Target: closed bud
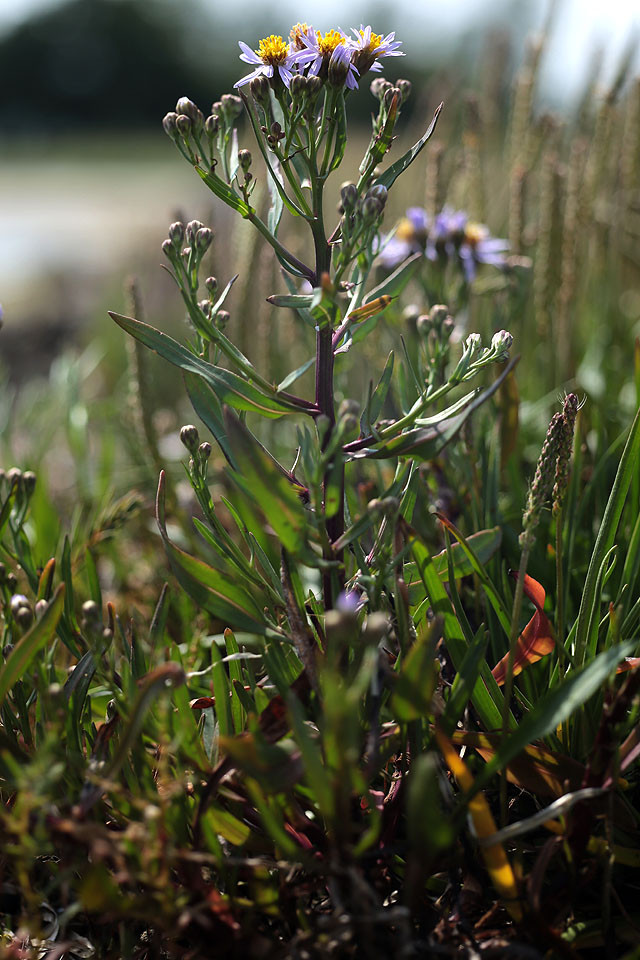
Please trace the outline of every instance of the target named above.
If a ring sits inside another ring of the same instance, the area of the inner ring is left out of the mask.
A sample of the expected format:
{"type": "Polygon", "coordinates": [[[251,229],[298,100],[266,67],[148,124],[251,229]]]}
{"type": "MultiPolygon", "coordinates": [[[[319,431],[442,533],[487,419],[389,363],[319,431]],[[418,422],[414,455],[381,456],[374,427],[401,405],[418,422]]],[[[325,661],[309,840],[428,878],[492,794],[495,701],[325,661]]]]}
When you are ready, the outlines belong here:
{"type": "Polygon", "coordinates": [[[367,512],[371,515],[375,517],[380,517],[384,515],[384,509],[382,500],[378,498],[375,498],[368,502],[367,507],[367,512]]]}
{"type": "Polygon", "coordinates": [[[318,76],[309,76],[307,79],[307,96],[312,102],[318,95],[323,87],[323,80],[318,76]]]}
{"type": "Polygon", "coordinates": [[[406,102],[409,98],[411,94],[412,90],[412,85],[410,81],[405,79],[399,79],[397,82],[397,87],[400,92],[401,96],[401,101],[402,103],[406,102]]]}
{"type": "Polygon", "coordinates": [[[248,171],[251,165],[252,161],[252,156],[250,151],[246,149],[241,149],[238,154],[238,159],[241,167],[244,172],[248,171]]]}
{"type": "Polygon", "coordinates": [[[169,229],[169,238],[174,246],[179,250],[184,240],[185,230],[183,223],[177,220],[176,222],[172,223],[169,229]]]}
{"type": "Polygon", "coordinates": [[[432,307],[429,315],[432,323],[433,327],[439,330],[442,328],[443,324],[449,315],[448,306],[441,304],[437,304],[432,307]]]}
{"type": "Polygon", "coordinates": [[[241,98],[235,95],[229,94],[224,94],[221,99],[221,102],[223,115],[228,124],[229,124],[242,113],[243,105],[241,98]]]}
{"type": "Polygon", "coordinates": [[[401,96],[400,92],[398,88],[391,85],[384,91],[383,97],[383,101],[386,108],[389,109],[393,102],[394,98],[397,98],[399,102],[401,100],[401,96]]]}
{"type": "Polygon", "coordinates": [[[513,337],[507,330],[500,330],[493,335],[491,343],[491,348],[499,357],[506,357],[507,354],[513,342],[513,337]]]}
{"type": "Polygon", "coordinates": [[[196,249],[201,255],[207,250],[211,243],[213,238],[213,234],[210,228],[206,227],[202,227],[197,232],[195,242],[196,249]]]}
{"type": "Polygon", "coordinates": [[[198,302],[198,306],[208,319],[211,317],[212,307],[211,301],[207,299],[204,299],[198,302]]]}
{"type": "Polygon", "coordinates": [[[25,595],[20,594],[16,594],[11,597],[10,604],[10,609],[13,616],[15,617],[21,608],[25,608],[30,609],[29,601],[25,595]]]}
{"type": "Polygon", "coordinates": [[[23,479],[24,491],[27,497],[31,497],[35,489],[36,484],[37,480],[35,473],[31,471],[26,471],[23,475],[23,479]]]}
{"type": "Polygon", "coordinates": [[[383,184],[376,184],[367,191],[367,196],[375,198],[384,208],[388,195],[388,190],[383,184]]]}
{"type": "Polygon", "coordinates": [[[213,114],[206,118],[205,125],[205,130],[208,136],[212,138],[216,135],[219,129],[219,117],[217,114],[213,114]]]}
{"type": "Polygon", "coordinates": [[[5,581],[7,588],[11,591],[15,590],[17,586],[18,581],[16,576],[11,572],[6,575],[6,579],[5,581]]]}
{"type": "Polygon", "coordinates": [[[189,117],[185,115],[178,115],[176,122],[177,128],[179,132],[185,139],[190,137],[192,128],[192,123],[189,117]]]}
{"type": "Polygon", "coordinates": [[[355,208],[358,198],[357,186],[351,182],[346,182],[341,188],[340,194],[341,198],[341,203],[346,213],[349,212],[355,208]]]}
{"type": "Polygon", "coordinates": [[[35,606],[35,615],[37,620],[41,619],[43,615],[48,608],[49,605],[47,601],[43,599],[38,600],[35,606]]]}
{"type": "Polygon", "coordinates": [[[220,330],[224,330],[228,324],[230,317],[229,311],[224,310],[219,310],[216,315],[215,320],[216,325],[220,330]]]}
{"type": "Polygon", "coordinates": [[[216,101],[212,103],[211,114],[220,116],[222,112],[222,101],[216,101]]]}
{"type": "Polygon", "coordinates": [[[197,220],[191,220],[187,225],[185,234],[186,238],[188,244],[193,245],[195,241],[196,235],[200,229],[204,228],[204,224],[197,220]]]}
{"type": "Polygon", "coordinates": [[[18,609],[14,616],[16,623],[20,626],[22,630],[28,630],[32,625],[34,617],[33,612],[30,607],[23,606],[18,609]]]}
{"type": "Polygon", "coordinates": [[[431,323],[431,319],[430,315],[426,314],[422,314],[417,318],[416,323],[416,327],[419,334],[426,337],[430,332],[432,328],[431,323]]]}
{"type": "Polygon", "coordinates": [[[362,204],[362,216],[365,223],[372,224],[378,220],[382,213],[382,206],[378,200],[373,197],[367,197],[362,204]]]}
{"type": "Polygon", "coordinates": [[[212,294],[216,292],[218,285],[217,279],[212,276],[206,278],[205,282],[205,286],[208,291],[212,294]]]}
{"type": "Polygon", "coordinates": [[[199,434],[197,428],[191,424],[182,426],[180,433],[180,439],[183,444],[190,453],[194,454],[197,450],[199,443],[199,434]]]}
{"type": "Polygon", "coordinates": [[[387,89],[391,88],[392,84],[384,78],[378,77],[370,83],[370,90],[373,96],[381,101],[387,89]]]}
{"type": "Polygon", "coordinates": [[[170,112],[165,115],[162,122],[165,133],[169,136],[174,139],[178,136],[177,115],[175,112],[170,112]]]}
{"type": "Polygon", "coordinates": [[[212,448],[209,442],[205,441],[199,445],[198,452],[202,462],[207,462],[211,456],[212,448]]]}
{"type": "Polygon", "coordinates": [[[188,97],[181,97],[177,102],[175,110],[177,115],[184,115],[188,117],[192,120],[195,120],[198,112],[199,112],[198,107],[188,97]]]}
{"type": "Polygon", "coordinates": [[[293,101],[300,102],[306,95],[308,87],[308,82],[306,77],[300,73],[293,76],[290,85],[290,93],[293,101]]]}
{"type": "Polygon", "coordinates": [[[165,255],[171,259],[175,251],[173,245],[169,239],[165,239],[162,244],[162,250],[165,255]]]}
{"type": "Polygon", "coordinates": [[[250,90],[253,97],[257,102],[265,104],[269,103],[270,99],[270,87],[268,79],[264,75],[260,75],[252,80],[250,83],[250,90]]]}
{"type": "Polygon", "coordinates": [[[16,467],[13,467],[7,472],[6,477],[10,489],[15,486],[20,487],[22,480],[22,473],[20,469],[16,467]]]}

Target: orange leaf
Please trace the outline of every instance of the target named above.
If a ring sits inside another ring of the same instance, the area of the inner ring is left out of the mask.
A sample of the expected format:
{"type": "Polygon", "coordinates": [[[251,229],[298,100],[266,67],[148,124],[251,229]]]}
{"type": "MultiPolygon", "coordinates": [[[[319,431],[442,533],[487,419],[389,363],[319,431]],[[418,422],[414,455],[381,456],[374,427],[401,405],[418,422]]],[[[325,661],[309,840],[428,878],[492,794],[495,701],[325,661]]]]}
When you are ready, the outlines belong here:
{"type": "MultiPolygon", "coordinates": [[[[525,575],[523,590],[525,594],[536,607],[536,612],[525,627],[517,641],[513,661],[513,676],[518,675],[527,666],[538,661],[553,650],[555,643],[551,624],[543,610],[545,599],[545,591],[541,584],[532,577],[525,575]]],[[[509,656],[508,652],[492,670],[492,674],[499,686],[505,683],[509,656]]]]}
{"type": "MultiPolygon", "coordinates": [[[[521,903],[519,899],[516,877],[502,844],[497,843],[481,847],[481,852],[490,877],[497,892],[514,921],[520,921],[523,915],[521,903]]],[[[473,788],[474,782],[473,777],[468,768],[444,733],[436,726],[435,734],[438,745],[446,763],[462,790],[468,793],[473,788]]],[[[491,836],[498,831],[489,807],[483,793],[478,793],[469,801],[468,808],[475,832],[480,840],[491,836]]]]}

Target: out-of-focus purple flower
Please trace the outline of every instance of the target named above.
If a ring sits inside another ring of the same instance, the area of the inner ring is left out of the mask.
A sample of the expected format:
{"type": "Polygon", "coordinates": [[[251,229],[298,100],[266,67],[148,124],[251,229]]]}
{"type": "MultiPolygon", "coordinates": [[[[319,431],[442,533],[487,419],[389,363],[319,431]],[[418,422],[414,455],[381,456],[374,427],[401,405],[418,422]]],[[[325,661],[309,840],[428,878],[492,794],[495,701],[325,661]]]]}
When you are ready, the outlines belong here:
{"type": "Polygon", "coordinates": [[[270,79],[274,76],[275,68],[286,86],[289,87],[295,69],[308,63],[314,58],[312,51],[298,48],[292,49],[288,43],[279,35],[272,35],[261,40],[257,51],[252,50],[246,43],[239,41],[239,45],[242,51],[240,59],[248,64],[257,65],[255,69],[233,85],[236,89],[257,77],[263,75],[270,79]]]}
{"type": "Polygon", "coordinates": [[[414,253],[424,252],[428,237],[430,219],[426,211],[419,207],[412,207],[407,209],[405,217],[401,220],[394,234],[387,239],[382,238],[381,249],[378,259],[379,264],[384,267],[390,269],[394,268],[414,253]]]}
{"type": "Polygon", "coordinates": [[[336,602],[336,609],[344,614],[355,615],[361,610],[366,603],[366,595],[358,590],[343,590],[339,595],[336,602]]]}
{"type": "Polygon", "coordinates": [[[507,240],[492,237],[488,228],[484,224],[468,223],[464,232],[464,240],[459,249],[459,254],[467,281],[471,283],[475,278],[478,264],[488,264],[502,269],[506,264],[506,258],[505,254],[509,248],[509,244],[507,240]]]}
{"type": "Polygon", "coordinates": [[[446,207],[431,222],[425,210],[418,207],[408,209],[395,234],[386,240],[382,239],[378,263],[388,269],[394,268],[414,253],[423,252],[428,260],[442,262],[454,260],[460,264],[468,284],[475,280],[478,264],[486,264],[501,268],[507,265],[506,253],[510,246],[506,239],[494,238],[484,224],[470,222],[466,212],[446,207]]]}
{"type": "Polygon", "coordinates": [[[401,45],[401,41],[395,41],[395,31],[384,36],[373,33],[370,24],[365,27],[361,25],[360,30],[352,29],[355,39],[349,41],[354,52],[353,60],[361,75],[368,70],[378,72],[382,70],[382,66],[378,60],[382,57],[390,57],[405,56],[403,52],[398,49],[401,45]]]}

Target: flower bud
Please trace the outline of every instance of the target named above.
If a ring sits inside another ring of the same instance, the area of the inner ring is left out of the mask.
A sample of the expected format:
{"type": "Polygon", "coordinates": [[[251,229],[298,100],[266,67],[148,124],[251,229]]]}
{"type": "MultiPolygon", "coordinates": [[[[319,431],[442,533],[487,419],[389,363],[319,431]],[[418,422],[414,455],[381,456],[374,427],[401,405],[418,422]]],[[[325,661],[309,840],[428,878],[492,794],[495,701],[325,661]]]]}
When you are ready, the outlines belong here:
{"type": "Polygon", "coordinates": [[[177,115],[184,115],[195,122],[197,119],[197,114],[200,113],[199,109],[188,97],[181,97],[177,102],[175,110],[177,115]]]}
{"type": "Polygon", "coordinates": [[[428,336],[432,328],[431,323],[431,319],[430,315],[426,314],[422,314],[417,318],[416,323],[416,328],[419,334],[424,337],[428,336]]]}
{"type": "Polygon", "coordinates": [[[198,450],[199,455],[202,462],[207,462],[211,456],[212,448],[209,442],[205,441],[199,445],[198,450]]]}
{"type": "Polygon", "coordinates": [[[189,117],[185,115],[178,115],[176,122],[177,128],[179,133],[186,139],[190,137],[192,128],[192,123],[189,117]]]}
{"type": "Polygon", "coordinates": [[[394,98],[397,98],[398,101],[401,101],[401,95],[398,87],[391,86],[385,90],[382,100],[386,108],[389,109],[392,105],[394,98]]]}
{"type": "Polygon", "coordinates": [[[377,77],[370,83],[370,90],[373,96],[382,101],[382,99],[387,89],[388,89],[392,86],[389,81],[381,77],[377,77]]]}
{"type": "Polygon", "coordinates": [[[406,102],[409,98],[411,94],[412,90],[412,85],[410,81],[405,79],[399,79],[397,82],[397,88],[400,92],[401,98],[402,103],[406,102]]]}
{"type": "Polygon", "coordinates": [[[310,101],[313,101],[318,95],[322,89],[323,85],[323,82],[319,76],[309,76],[307,79],[307,95],[310,101]]]}
{"type": "Polygon", "coordinates": [[[195,241],[196,235],[200,229],[204,228],[204,224],[197,220],[193,220],[188,223],[186,229],[185,235],[188,244],[193,245],[195,241]]]}
{"type": "Polygon", "coordinates": [[[35,489],[37,478],[35,473],[31,471],[26,471],[23,475],[23,482],[25,495],[29,498],[31,497],[35,489]]]}
{"type": "Polygon", "coordinates": [[[20,469],[16,467],[13,467],[7,472],[6,477],[9,486],[9,490],[15,486],[20,488],[22,481],[22,473],[20,469]]]}
{"type": "Polygon", "coordinates": [[[33,622],[34,616],[33,612],[29,606],[21,606],[14,615],[14,619],[21,629],[26,631],[30,628],[33,622]]]}
{"type": "Polygon", "coordinates": [[[210,228],[206,227],[202,227],[197,232],[195,239],[195,246],[198,253],[203,254],[209,247],[213,239],[213,234],[210,228]]]}
{"type": "Polygon", "coordinates": [[[230,316],[229,312],[225,310],[219,310],[216,315],[215,319],[215,323],[219,330],[224,330],[229,322],[230,316]]]}
{"type": "Polygon", "coordinates": [[[238,154],[238,159],[242,170],[246,173],[249,169],[252,163],[252,156],[250,151],[246,149],[241,149],[238,154]]]}
{"type": "Polygon", "coordinates": [[[183,243],[185,231],[184,225],[179,221],[176,222],[172,223],[169,229],[169,239],[178,251],[183,243]]]}
{"type": "Polygon", "coordinates": [[[206,118],[205,123],[205,131],[208,136],[212,138],[218,133],[219,127],[219,116],[216,114],[212,114],[206,118]]]}
{"type": "Polygon", "coordinates": [[[346,182],[341,188],[340,194],[342,207],[343,207],[345,212],[350,212],[355,208],[358,198],[357,186],[351,182],[346,182]]]}
{"type": "Polygon", "coordinates": [[[8,589],[12,591],[16,589],[18,583],[17,578],[14,573],[10,572],[6,575],[5,583],[8,589]]]}
{"type": "Polygon", "coordinates": [[[223,116],[227,124],[231,125],[232,121],[242,114],[243,104],[241,98],[232,94],[224,94],[221,99],[222,110],[223,116]]]}
{"type": "Polygon", "coordinates": [[[180,440],[186,448],[192,455],[196,453],[199,443],[199,434],[197,428],[191,424],[182,426],[180,433],[180,440]]]}
{"type": "Polygon", "coordinates": [[[170,259],[171,259],[174,253],[174,247],[169,239],[165,239],[162,244],[162,250],[165,255],[170,259]]]}
{"type": "Polygon", "coordinates": [[[362,217],[365,223],[372,224],[376,222],[380,217],[382,213],[382,206],[376,198],[372,197],[366,197],[362,205],[362,217]]]}
{"type": "Polygon", "coordinates": [[[493,335],[491,343],[491,350],[495,352],[498,358],[506,358],[509,350],[513,342],[513,337],[507,330],[500,330],[493,335]]]}
{"type": "Polygon", "coordinates": [[[253,97],[258,103],[268,104],[270,100],[270,87],[268,79],[264,75],[260,75],[252,80],[250,83],[250,90],[253,97]]]}
{"type": "Polygon", "coordinates": [[[177,120],[177,114],[174,112],[169,112],[164,116],[162,123],[165,133],[173,139],[176,139],[178,135],[177,120]]]}
{"type": "Polygon", "coordinates": [[[35,606],[35,613],[36,619],[40,620],[47,609],[49,605],[47,601],[43,599],[38,600],[35,606]]]}
{"type": "Polygon", "coordinates": [[[205,286],[208,291],[212,294],[216,292],[218,285],[217,279],[212,276],[206,278],[205,282],[205,286]]]}
{"type": "Polygon", "coordinates": [[[308,88],[308,82],[306,77],[301,74],[293,75],[290,85],[290,94],[294,103],[299,104],[304,99],[307,94],[308,88]]]}
{"type": "Polygon", "coordinates": [[[385,206],[388,194],[387,188],[381,184],[376,184],[367,191],[366,196],[375,198],[380,203],[382,208],[385,206]]]}
{"type": "Polygon", "coordinates": [[[18,612],[21,608],[30,609],[30,605],[26,596],[21,594],[16,594],[11,597],[10,604],[10,609],[13,616],[15,617],[18,612]]]}

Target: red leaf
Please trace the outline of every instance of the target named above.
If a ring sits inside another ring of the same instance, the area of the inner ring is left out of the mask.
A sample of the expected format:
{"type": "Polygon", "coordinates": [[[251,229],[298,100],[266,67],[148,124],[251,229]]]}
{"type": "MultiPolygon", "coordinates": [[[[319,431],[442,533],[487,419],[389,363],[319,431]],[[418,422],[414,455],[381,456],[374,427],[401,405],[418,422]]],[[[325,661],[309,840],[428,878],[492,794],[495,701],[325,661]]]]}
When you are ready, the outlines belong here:
{"type": "MultiPolygon", "coordinates": [[[[513,676],[517,675],[527,666],[538,661],[554,649],[555,641],[551,624],[543,610],[545,599],[545,591],[541,584],[531,577],[525,574],[523,589],[525,594],[536,607],[536,612],[527,624],[518,639],[514,653],[513,664],[513,676]]],[[[492,674],[499,686],[505,683],[509,654],[507,653],[492,670],[492,674]]]]}

